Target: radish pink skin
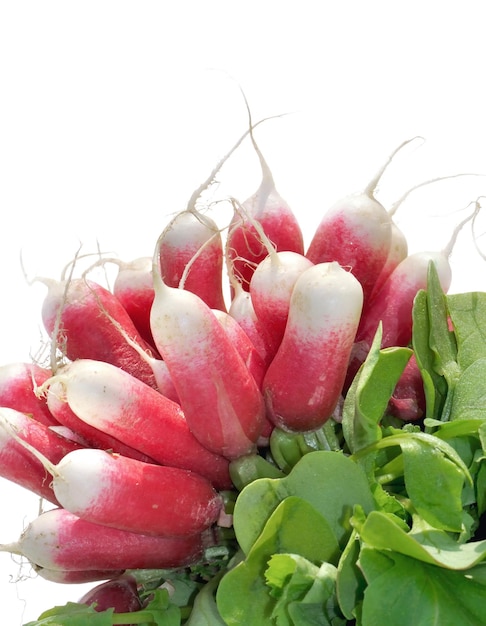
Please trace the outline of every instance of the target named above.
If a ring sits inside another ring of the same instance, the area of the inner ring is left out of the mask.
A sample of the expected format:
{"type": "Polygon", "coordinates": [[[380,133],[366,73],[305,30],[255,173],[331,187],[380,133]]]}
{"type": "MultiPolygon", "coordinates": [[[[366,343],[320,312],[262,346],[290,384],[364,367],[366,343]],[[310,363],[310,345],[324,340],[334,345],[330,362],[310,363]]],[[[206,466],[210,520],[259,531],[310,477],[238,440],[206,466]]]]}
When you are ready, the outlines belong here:
{"type": "Polygon", "coordinates": [[[256,315],[264,329],[267,336],[271,338],[272,356],[276,353],[283,337],[287,321],[291,296],[295,283],[300,275],[314,264],[302,254],[289,251],[281,251],[267,256],[257,267],[252,276],[249,290],[256,315]]]}
{"type": "Polygon", "coordinates": [[[142,461],[155,463],[156,461],[144,453],[137,449],[131,447],[104,431],[90,425],[78,417],[70,407],[65,399],[63,390],[59,388],[52,391],[48,391],[47,399],[50,409],[61,424],[79,434],[86,443],[88,447],[110,451],[132,458],[142,461]]]}
{"type": "Polygon", "coordinates": [[[397,266],[401,262],[408,256],[408,243],[406,237],[396,224],[392,220],[391,229],[391,244],[387,259],[373,287],[370,299],[379,291],[387,279],[397,266]]]}
{"type": "Polygon", "coordinates": [[[243,329],[252,342],[267,368],[273,357],[271,345],[271,340],[262,324],[256,315],[250,293],[239,286],[233,298],[228,312],[238,323],[243,329]]]}
{"type": "Polygon", "coordinates": [[[408,256],[398,265],[364,310],[357,333],[348,369],[347,379],[345,384],[346,388],[350,385],[360,366],[365,360],[380,322],[382,326],[382,348],[396,346],[406,347],[410,344],[412,337],[412,315],[414,299],[418,291],[427,287],[427,279],[429,262],[433,261],[437,268],[440,282],[443,290],[447,292],[451,282],[452,272],[447,258],[442,252],[419,252],[408,256]]]}
{"type": "Polygon", "coordinates": [[[204,536],[199,534],[183,537],[172,537],[150,536],[125,531],[88,522],[62,508],[57,508],[43,513],[30,523],[23,533],[19,541],[10,548],[16,549],[35,566],[53,570],[83,572],[105,570],[150,569],[178,568],[193,564],[201,557],[204,547],[204,536]]]}
{"type": "Polygon", "coordinates": [[[112,449],[130,457],[194,471],[205,477],[218,489],[229,489],[231,485],[228,460],[207,450],[197,439],[190,430],[180,404],[170,400],[131,375],[110,364],[88,360],[79,360],[64,367],[60,374],[54,378],[49,390],[48,401],[54,412],[59,411],[59,420],[75,413],[71,424],[74,429],[74,419],[82,421],[77,430],[88,433],[94,428],[99,439],[99,434],[114,438],[112,449]],[[64,405],[59,407],[60,400],[64,405]],[[140,454],[135,455],[132,450],[140,454]]]}
{"type": "MultiPolygon", "coordinates": [[[[252,218],[259,222],[265,233],[277,251],[292,251],[300,254],[304,254],[303,236],[299,223],[290,208],[274,189],[268,196],[265,202],[259,207],[262,193],[258,192],[245,201],[242,206],[252,218]]],[[[228,233],[227,246],[229,257],[232,261],[234,271],[244,290],[248,291],[251,279],[255,268],[267,255],[268,251],[250,221],[243,216],[235,214],[230,225],[228,233]]]]}
{"type": "Polygon", "coordinates": [[[146,463],[130,458],[93,449],[80,449],[66,455],[56,466],[56,472],[52,480],[54,493],[63,508],[90,522],[132,532],[158,536],[185,536],[201,533],[217,521],[222,507],[222,500],[208,480],[193,472],[177,468],[146,463]]]}
{"type": "Polygon", "coordinates": [[[265,376],[263,387],[269,417],[278,427],[292,431],[304,432],[319,428],[330,418],[341,394],[349,358],[362,308],[363,297],[361,285],[351,274],[334,262],[315,265],[304,272],[296,282],[291,299],[288,322],[281,345],[265,376]]]}
{"type": "MultiPolygon", "coordinates": [[[[120,301],[108,290],[94,282],[81,279],[73,279],[69,287],[67,301],[63,306],[61,317],[61,330],[60,345],[69,360],[73,361],[80,358],[89,358],[111,363],[129,372],[152,387],[157,387],[153,372],[150,366],[125,340],[111,320],[105,313],[118,322],[128,335],[150,354],[150,347],[141,337],[120,301]]],[[[48,292],[42,307],[42,320],[47,331],[52,337],[58,311],[63,302],[65,282],[52,281],[48,287],[48,292]]]]}
{"type": "Polygon", "coordinates": [[[164,233],[160,240],[160,252],[159,265],[162,278],[167,285],[175,288],[179,287],[181,279],[188,264],[204,245],[198,257],[192,262],[184,284],[184,289],[196,294],[211,308],[226,311],[222,286],[224,258],[222,240],[215,222],[206,216],[189,211],[184,211],[176,216],[170,226],[164,233]]]}
{"type": "Polygon", "coordinates": [[[121,266],[113,284],[113,293],[120,301],[130,317],[141,336],[151,347],[155,356],[157,354],[150,327],[150,312],[154,297],[153,281],[152,276],[152,261],[151,257],[142,257],[121,266]]]}
{"type": "Polygon", "coordinates": [[[175,402],[179,403],[179,398],[166,363],[161,359],[148,357],[151,361],[151,365],[157,385],[157,390],[165,397],[175,402]]]}
{"type": "Polygon", "coordinates": [[[112,608],[115,613],[121,613],[132,612],[140,610],[142,605],[138,591],[136,579],[130,575],[125,575],[115,579],[107,581],[98,585],[90,590],[79,599],[78,603],[90,606],[95,602],[95,610],[101,612],[112,608]]]}
{"type": "Polygon", "coordinates": [[[217,310],[212,310],[222,325],[231,341],[238,351],[243,360],[256,382],[260,389],[266,370],[266,366],[264,361],[258,352],[253,343],[246,333],[236,320],[227,313],[217,310]]]}
{"type": "MultiPolygon", "coordinates": [[[[215,310],[216,316],[225,329],[230,339],[233,343],[247,366],[248,370],[252,375],[260,390],[261,390],[267,367],[263,359],[258,352],[253,343],[246,333],[236,320],[227,313],[215,310]]],[[[269,437],[273,429],[273,425],[265,415],[258,444],[269,437]]]]}
{"type": "Polygon", "coordinates": [[[161,356],[167,364],[179,397],[182,409],[190,429],[203,446],[215,453],[231,460],[254,450],[256,442],[261,433],[265,415],[262,395],[253,377],[211,309],[196,295],[185,290],[170,288],[163,284],[159,276],[155,281],[156,296],[151,317],[153,334],[161,356]]]}
{"type": "MultiPolygon", "coordinates": [[[[40,462],[19,443],[9,436],[8,429],[0,425],[0,475],[4,478],[13,482],[29,490],[54,504],[59,504],[51,486],[51,477],[40,462]]],[[[3,407],[0,411],[1,418],[12,426],[15,434],[32,445],[53,463],[57,463],[68,453],[81,447],[50,430],[47,426],[14,409],[3,407]]]]}
{"type": "Polygon", "coordinates": [[[59,424],[49,410],[45,398],[36,396],[34,386],[40,386],[53,374],[50,370],[33,363],[16,362],[4,365],[0,367],[0,406],[12,408],[30,415],[37,421],[47,426],[54,426],[59,424]]]}
{"type": "Polygon", "coordinates": [[[362,317],[356,338],[356,342],[363,342],[370,347],[380,321],[382,322],[382,347],[401,346],[406,346],[410,343],[412,336],[412,312],[414,299],[418,291],[427,287],[427,279],[429,262],[433,261],[437,268],[442,288],[446,293],[450,286],[452,276],[450,267],[447,257],[440,252],[421,252],[410,255],[399,264],[386,281],[380,291],[376,293],[362,317]]]}
{"type": "Polygon", "coordinates": [[[425,414],[426,410],[426,400],[422,376],[414,354],[412,354],[397,384],[388,404],[387,413],[400,419],[407,422],[420,420],[425,414]]]}
{"type": "Polygon", "coordinates": [[[386,262],[391,244],[391,219],[385,208],[368,194],[357,194],[346,197],[332,206],[322,219],[316,230],[306,253],[307,258],[316,263],[337,261],[340,265],[350,270],[360,283],[363,289],[365,304],[369,297],[376,281],[386,262]]]}

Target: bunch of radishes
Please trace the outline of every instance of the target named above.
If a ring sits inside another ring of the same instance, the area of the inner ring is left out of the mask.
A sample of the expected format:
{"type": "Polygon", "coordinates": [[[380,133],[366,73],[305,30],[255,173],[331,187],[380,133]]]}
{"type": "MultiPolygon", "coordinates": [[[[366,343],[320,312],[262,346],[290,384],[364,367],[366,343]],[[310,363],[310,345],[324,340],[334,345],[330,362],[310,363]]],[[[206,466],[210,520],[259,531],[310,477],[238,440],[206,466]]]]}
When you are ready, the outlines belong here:
{"type": "MultiPolygon", "coordinates": [[[[226,229],[220,229],[207,212],[196,208],[196,202],[242,138],[192,197],[187,208],[172,219],[155,243],[154,255],[128,263],[103,258],[96,264],[117,263],[118,272],[111,289],[89,278],[89,271],[76,278],[74,262],[67,267],[60,280],[42,279],[48,289],[41,316],[52,343],[50,364],[14,363],[0,367],[0,475],[31,490],[53,505],[29,525],[17,543],[2,545],[2,549],[25,556],[42,576],[57,582],[81,582],[117,578],[125,569],[180,568],[198,562],[207,547],[218,542],[217,528],[232,523],[225,513],[222,492],[233,489],[229,463],[266,447],[273,428],[302,432],[318,429],[330,418],[339,421],[339,403],[367,353],[380,323],[383,347],[409,345],[411,338],[413,297],[426,285],[429,262],[435,262],[444,292],[450,287],[451,271],[448,260],[456,232],[445,250],[408,255],[406,238],[393,221],[391,213],[372,195],[383,170],[364,191],[340,200],[324,214],[306,251],[297,218],[276,189],[268,167],[249,131],[262,165],[262,184],[244,203],[228,197],[232,213],[226,229]]],[[[389,408],[403,419],[418,419],[424,409],[420,375],[412,358],[389,408]]]]}

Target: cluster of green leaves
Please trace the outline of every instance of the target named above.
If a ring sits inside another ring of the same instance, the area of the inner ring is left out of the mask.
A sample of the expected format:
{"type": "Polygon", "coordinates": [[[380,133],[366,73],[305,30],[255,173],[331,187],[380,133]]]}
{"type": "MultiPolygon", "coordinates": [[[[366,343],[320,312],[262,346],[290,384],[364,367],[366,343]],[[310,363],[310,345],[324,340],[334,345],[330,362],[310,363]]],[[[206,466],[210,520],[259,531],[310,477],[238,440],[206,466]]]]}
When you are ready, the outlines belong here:
{"type": "MultiPolygon", "coordinates": [[[[130,623],[171,626],[239,626],[247,623],[253,626],[389,626],[476,626],[486,623],[486,539],[481,535],[486,508],[486,293],[443,294],[434,268],[431,264],[427,289],[416,294],[412,348],[380,348],[381,328],[377,332],[373,346],[346,395],[340,422],[331,420],[316,433],[291,434],[274,429],[268,450],[231,462],[232,479],[239,492],[232,504],[234,538],[224,556],[205,566],[194,583],[193,573],[168,573],[158,577],[149,571],[143,585],[147,593],[155,590],[154,605],[130,616],[130,623]],[[421,370],[426,398],[426,415],[420,423],[404,423],[387,414],[388,402],[402,373],[413,353],[421,370]],[[176,587],[171,597],[159,585],[170,578],[176,587]]],[[[37,624],[117,624],[119,617],[113,614],[93,622],[95,610],[68,604],[71,614],[62,622],[61,613],[46,613],[37,624]]]]}

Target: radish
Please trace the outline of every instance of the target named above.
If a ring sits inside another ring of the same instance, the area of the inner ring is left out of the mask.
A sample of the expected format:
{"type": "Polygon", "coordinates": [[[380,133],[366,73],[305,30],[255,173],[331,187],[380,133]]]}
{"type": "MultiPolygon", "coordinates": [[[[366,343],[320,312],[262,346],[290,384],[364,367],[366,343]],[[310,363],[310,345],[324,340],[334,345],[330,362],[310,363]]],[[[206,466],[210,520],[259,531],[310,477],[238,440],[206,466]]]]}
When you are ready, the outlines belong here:
{"type": "Polygon", "coordinates": [[[176,536],[181,537],[202,532],[216,522],[222,508],[222,499],[207,480],[196,473],[178,468],[147,463],[98,449],[82,448],[69,452],[56,464],[52,463],[31,445],[13,434],[11,435],[37,458],[51,475],[54,494],[62,507],[85,520],[97,524],[137,533],[161,536],[176,536]]]}
{"type": "MultiPolygon", "coordinates": [[[[267,367],[265,362],[249,337],[237,320],[227,313],[217,310],[213,310],[216,316],[224,328],[228,336],[235,346],[257,384],[259,389],[261,389],[267,367]]],[[[263,421],[261,433],[257,441],[258,446],[263,446],[273,430],[273,424],[265,416],[263,421]]]]}
{"type": "Polygon", "coordinates": [[[287,322],[292,291],[297,280],[304,271],[314,264],[302,254],[290,251],[278,251],[272,250],[265,259],[259,263],[252,276],[249,289],[255,313],[265,330],[265,334],[271,339],[271,355],[275,354],[282,340],[287,322]]]}
{"type": "Polygon", "coordinates": [[[266,369],[265,363],[250,338],[234,317],[220,310],[214,309],[213,312],[218,320],[222,325],[230,340],[236,348],[256,382],[260,389],[266,369]]]}
{"type": "Polygon", "coordinates": [[[50,412],[45,399],[36,395],[35,390],[45,382],[52,374],[51,370],[34,363],[14,362],[0,366],[0,406],[9,407],[30,415],[37,421],[48,426],[59,424],[50,412]]]}
{"type": "Polygon", "coordinates": [[[33,565],[33,569],[38,576],[48,581],[60,584],[82,584],[100,581],[105,581],[117,578],[125,573],[124,569],[110,570],[56,570],[33,565]]]}
{"type": "Polygon", "coordinates": [[[62,388],[52,392],[47,392],[48,405],[58,421],[66,428],[75,433],[84,442],[85,446],[100,449],[119,454],[142,461],[152,463],[156,463],[156,461],[146,454],[126,444],[105,431],[95,427],[81,419],[70,407],[63,394],[62,388]]]}
{"type": "Polygon", "coordinates": [[[368,301],[372,301],[373,297],[381,288],[390,275],[398,265],[402,261],[408,256],[408,241],[404,233],[393,220],[391,223],[391,238],[389,251],[385,262],[374,284],[368,301]]]}
{"type": "Polygon", "coordinates": [[[86,592],[77,602],[91,607],[94,604],[95,611],[100,612],[113,608],[114,613],[127,613],[137,611],[142,608],[142,603],[138,591],[137,581],[133,575],[126,574],[100,584],[86,592]]]}
{"type": "Polygon", "coordinates": [[[19,443],[18,438],[24,440],[37,449],[53,463],[57,463],[69,452],[82,447],[77,444],[66,439],[51,431],[49,427],[12,408],[0,407],[0,475],[4,478],[13,482],[49,501],[57,505],[58,501],[51,486],[51,480],[42,463],[34,457],[19,443]]]}
{"type": "Polygon", "coordinates": [[[82,519],[62,508],[57,508],[42,513],[30,523],[16,542],[0,545],[0,550],[25,557],[35,566],[62,572],[82,572],[108,570],[175,568],[191,565],[201,558],[204,547],[204,535],[198,534],[182,537],[150,536],[98,525],[82,519]]]}
{"type": "Polygon", "coordinates": [[[263,399],[257,384],[241,357],[212,311],[201,298],[189,291],[170,287],[164,283],[158,270],[159,238],[154,255],[154,276],[155,298],[151,313],[152,332],[159,352],[167,365],[179,397],[181,406],[190,429],[203,446],[215,453],[231,459],[253,451],[261,431],[265,415],[263,399]]]}
{"type": "Polygon", "coordinates": [[[412,312],[415,296],[419,290],[426,289],[429,264],[433,263],[437,270],[439,280],[443,291],[447,292],[451,284],[452,272],[449,260],[459,233],[465,224],[474,219],[479,209],[477,202],[473,213],[460,222],[454,230],[449,242],[442,251],[422,251],[407,256],[393,271],[378,292],[374,294],[372,299],[363,313],[356,336],[348,371],[346,387],[350,384],[367,355],[380,322],[382,326],[382,336],[381,347],[408,346],[412,338],[412,312]]]}
{"type": "Polygon", "coordinates": [[[271,343],[271,338],[267,333],[260,320],[257,318],[249,291],[245,290],[234,274],[233,261],[227,256],[228,273],[233,296],[228,311],[229,315],[235,319],[251,340],[255,348],[267,367],[273,357],[273,353],[271,343]]]}
{"type": "Polygon", "coordinates": [[[142,337],[151,347],[155,356],[156,350],[150,327],[150,309],[153,303],[154,295],[152,273],[152,257],[141,257],[125,263],[112,259],[112,261],[118,264],[119,269],[113,284],[113,293],[122,304],[142,337]]]}
{"type": "Polygon", "coordinates": [[[184,288],[198,295],[211,308],[226,311],[222,287],[223,249],[221,234],[216,222],[208,216],[194,210],[186,210],[176,215],[165,230],[160,242],[160,270],[163,280],[168,286],[184,288]]]}
{"type": "MultiPolygon", "coordinates": [[[[226,311],[222,283],[222,274],[224,258],[221,234],[215,221],[197,209],[196,205],[201,196],[214,182],[219,171],[247,135],[252,133],[252,125],[249,129],[241,136],[228,153],[221,158],[205,181],[192,193],[185,210],[176,214],[166,227],[158,245],[159,251],[158,268],[165,283],[171,287],[180,287],[197,294],[211,308],[226,311]]],[[[260,120],[255,126],[266,120],[260,120]]]]}
{"type": "Polygon", "coordinates": [[[259,223],[262,229],[277,251],[289,250],[300,254],[304,253],[303,235],[299,224],[291,208],[278,192],[270,169],[263,155],[254,138],[249,106],[245,97],[246,108],[248,112],[251,140],[259,160],[262,173],[262,180],[257,190],[241,204],[233,203],[234,212],[228,230],[226,245],[227,255],[232,261],[234,273],[244,290],[248,291],[252,274],[257,266],[268,254],[267,247],[261,237],[260,231],[255,228],[255,222],[259,223]]]}
{"type": "Polygon", "coordinates": [[[425,415],[426,409],[426,402],[423,379],[414,354],[413,353],[400,377],[388,404],[386,413],[405,421],[416,421],[420,419],[425,415]]]}
{"type": "Polygon", "coordinates": [[[426,288],[429,263],[434,263],[437,269],[442,288],[446,293],[450,285],[452,274],[447,252],[424,251],[411,254],[399,264],[386,281],[363,313],[357,333],[353,348],[348,371],[346,387],[350,384],[360,366],[365,360],[380,322],[382,326],[382,348],[394,346],[408,346],[412,337],[412,311],[414,299],[418,291],[426,288]]]}
{"type": "Polygon", "coordinates": [[[130,337],[150,353],[150,347],[141,337],[120,301],[107,289],[93,281],[82,278],[77,278],[59,281],[42,279],[49,289],[42,307],[42,316],[45,327],[55,345],[72,361],[81,358],[88,358],[109,362],[129,372],[152,387],[157,387],[152,368],[142,359],[137,351],[125,341],[111,319],[115,319],[130,337]]]}
{"type": "Polygon", "coordinates": [[[330,418],[340,398],[350,355],[363,304],[363,290],[358,280],[336,262],[316,264],[304,271],[297,280],[292,293],[287,324],[281,344],[265,375],[263,389],[268,415],[277,427],[292,431],[307,431],[319,428],[330,418]]]}
{"type": "MultiPolygon", "coordinates": [[[[48,404],[58,419],[87,436],[91,433],[81,425],[86,426],[146,455],[158,463],[193,471],[204,476],[219,489],[231,488],[228,460],[206,449],[191,432],[180,405],[168,399],[133,376],[108,363],[81,359],[63,367],[57,375],[45,382],[44,389],[47,393],[48,404]],[[78,426],[69,419],[71,412],[82,423],[78,426]]],[[[117,449],[113,444],[112,449],[124,454],[123,448],[117,449]]]]}
{"type": "Polygon", "coordinates": [[[404,142],[394,150],[377,174],[370,182],[363,192],[350,195],[336,202],[324,215],[315,232],[306,253],[307,257],[314,263],[337,261],[340,265],[349,269],[362,285],[365,305],[386,262],[391,247],[391,217],[382,204],[375,199],[374,194],[377,186],[386,169],[398,152],[417,137],[404,142]]]}
{"type": "MultiPolygon", "coordinates": [[[[391,226],[391,243],[389,252],[384,266],[374,285],[370,299],[372,299],[373,295],[379,291],[388,277],[401,261],[407,257],[408,253],[408,243],[405,235],[392,219],[391,226]]],[[[388,210],[388,215],[393,218],[401,205],[413,191],[433,183],[464,176],[480,176],[479,174],[469,173],[459,173],[461,174],[450,175],[439,177],[424,181],[410,188],[396,201],[392,205],[388,210]]]]}

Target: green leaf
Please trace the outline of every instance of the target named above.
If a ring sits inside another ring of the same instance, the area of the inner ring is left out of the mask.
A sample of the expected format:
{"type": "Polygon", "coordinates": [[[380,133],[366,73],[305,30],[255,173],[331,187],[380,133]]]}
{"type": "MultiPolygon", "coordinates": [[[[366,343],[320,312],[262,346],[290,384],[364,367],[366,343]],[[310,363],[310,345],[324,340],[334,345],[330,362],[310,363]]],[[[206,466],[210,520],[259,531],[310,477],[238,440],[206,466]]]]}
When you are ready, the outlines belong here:
{"type": "Polygon", "coordinates": [[[380,439],[382,435],[379,423],[383,416],[396,385],[412,353],[411,349],[396,347],[380,349],[381,339],[381,323],[366,359],[354,380],[344,402],[343,413],[343,431],[346,442],[351,452],[355,452],[371,444],[380,439]]]}
{"type": "Polygon", "coordinates": [[[277,467],[265,459],[258,453],[249,454],[241,456],[231,461],[229,466],[229,470],[232,482],[237,489],[241,491],[246,485],[259,478],[276,478],[283,477],[284,473],[277,467]]]}
{"type": "Polygon", "coordinates": [[[269,624],[275,602],[266,583],[265,573],[269,559],[276,553],[291,553],[300,555],[316,564],[338,558],[339,550],[337,542],[328,523],[309,503],[295,496],[289,496],[284,499],[271,514],[245,559],[224,575],[219,585],[216,596],[217,607],[222,618],[230,626],[239,626],[245,622],[254,626],[265,626],[269,624]]]}
{"type": "Polygon", "coordinates": [[[299,555],[291,554],[274,554],[269,561],[265,576],[272,594],[277,599],[272,613],[272,617],[278,626],[296,626],[304,624],[320,626],[328,626],[346,623],[336,603],[336,568],[328,563],[324,563],[319,567],[299,555]]]}
{"type": "Polygon", "coordinates": [[[412,315],[413,319],[413,329],[412,344],[417,364],[421,372],[424,388],[426,403],[426,411],[427,417],[436,419],[440,416],[447,392],[447,383],[443,376],[439,375],[434,368],[434,354],[430,347],[429,343],[431,323],[429,316],[427,292],[421,289],[415,296],[412,315]]]}
{"type": "Polygon", "coordinates": [[[462,527],[462,493],[465,481],[464,472],[438,448],[417,438],[411,437],[404,439],[401,444],[404,463],[404,472],[405,484],[408,496],[417,512],[429,523],[445,530],[460,532],[462,527]]]}
{"type": "Polygon", "coordinates": [[[325,518],[340,546],[344,547],[351,532],[349,521],[355,504],[360,504],[366,512],[373,510],[375,506],[365,473],[355,462],[341,452],[316,451],[305,454],[284,479],[260,479],[253,482],[241,491],[236,502],[234,512],[234,528],[238,542],[244,553],[247,554],[262,531],[269,517],[283,499],[289,496],[298,496],[310,504],[325,518]]]}
{"type": "Polygon", "coordinates": [[[358,531],[362,540],[368,545],[378,550],[394,551],[420,561],[444,568],[458,570],[465,570],[474,566],[486,557],[486,540],[474,542],[458,543],[446,531],[430,528],[407,532],[389,516],[378,511],[374,511],[368,515],[364,524],[359,524],[358,531]]]}
{"type": "Polygon", "coordinates": [[[338,564],[337,581],[337,595],[339,604],[342,612],[347,619],[352,621],[356,616],[356,607],[362,602],[363,594],[366,584],[362,573],[357,564],[358,559],[361,547],[358,534],[353,532],[342,554],[338,564]]]}
{"type": "Polygon", "coordinates": [[[452,401],[451,409],[450,420],[477,419],[486,420],[486,357],[483,357],[470,364],[463,372],[456,384],[452,401]]]}
{"type": "Polygon", "coordinates": [[[411,626],[478,626],[486,623],[486,614],[484,568],[479,565],[477,577],[475,573],[475,568],[461,572],[448,570],[393,552],[387,552],[385,558],[366,546],[361,553],[360,564],[369,583],[364,595],[361,626],[411,626]]]}
{"type": "Polygon", "coordinates": [[[224,574],[224,570],[222,570],[205,584],[194,600],[193,607],[189,619],[185,622],[185,626],[225,626],[225,622],[222,619],[217,608],[215,597],[215,593],[218,585],[221,579],[224,574]]]}
{"type": "Polygon", "coordinates": [[[376,452],[387,447],[400,446],[402,451],[405,484],[408,497],[417,511],[430,523],[444,529],[460,532],[462,525],[462,491],[466,482],[472,485],[473,481],[467,466],[452,446],[438,437],[418,431],[408,431],[390,428],[390,434],[367,448],[358,451],[353,457],[357,459],[367,456],[374,458],[376,452]]]}
{"type": "Polygon", "coordinates": [[[448,316],[447,298],[441,286],[436,266],[433,262],[430,262],[428,272],[427,290],[428,308],[430,323],[430,329],[429,344],[435,356],[434,370],[438,373],[444,376],[448,384],[449,390],[453,389],[458,378],[461,372],[457,359],[458,354],[456,340],[454,332],[449,329],[448,316]]]}
{"type": "Polygon", "coordinates": [[[482,292],[470,292],[466,293],[447,295],[447,303],[450,316],[453,324],[458,345],[458,352],[457,357],[459,363],[464,370],[478,360],[486,357],[486,293],[482,292]]]}
{"type": "Polygon", "coordinates": [[[87,606],[83,604],[69,602],[63,606],[56,606],[42,613],[36,621],[29,622],[23,626],[84,626],[87,624],[94,626],[112,626],[112,622],[113,608],[102,612],[98,612],[91,606],[87,606]]]}

